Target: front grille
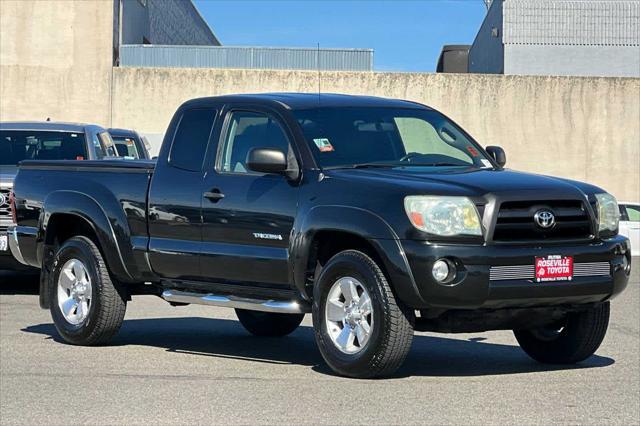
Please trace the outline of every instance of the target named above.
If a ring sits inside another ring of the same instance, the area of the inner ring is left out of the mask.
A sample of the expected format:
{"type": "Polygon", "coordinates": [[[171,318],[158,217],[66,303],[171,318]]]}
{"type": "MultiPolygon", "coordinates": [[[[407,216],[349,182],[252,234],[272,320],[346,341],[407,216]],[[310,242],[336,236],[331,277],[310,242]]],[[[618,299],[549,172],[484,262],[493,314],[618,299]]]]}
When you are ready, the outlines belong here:
{"type": "Polygon", "coordinates": [[[1,196],[0,197],[0,231],[4,231],[12,222],[9,202],[10,192],[11,190],[7,188],[1,188],[0,191],[1,196]]]}
{"type": "Polygon", "coordinates": [[[580,240],[592,238],[590,215],[581,200],[543,200],[541,201],[506,201],[501,204],[498,213],[493,234],[493,241],[500,242],[580,240]],[[555,217],[555,225],[549,229],[543,229],[534,222],[534,215],[540,210],[549,210],[555,217]]]}
{"type": "MultiPolygon", "coordinates": [[[[531,280],[535,279],[535,266],[533,264],[529,265],[497,266],[490,267],[490,281],[515,280],[531,280]]],[[[578,277],[607,276],[610,275],[610,266],[609,262],[590,262],[586,263],[574,263],[573,276],[578,277]]]]}
{"type": "Polygon", "coordinates": [[[611,271],[610,266],[608,262],[592,262],[588,263],[579,263],[574,265],[574,269],[573,274],[575,277],[594,276],[605,276],[610,275],[611,271]]]}

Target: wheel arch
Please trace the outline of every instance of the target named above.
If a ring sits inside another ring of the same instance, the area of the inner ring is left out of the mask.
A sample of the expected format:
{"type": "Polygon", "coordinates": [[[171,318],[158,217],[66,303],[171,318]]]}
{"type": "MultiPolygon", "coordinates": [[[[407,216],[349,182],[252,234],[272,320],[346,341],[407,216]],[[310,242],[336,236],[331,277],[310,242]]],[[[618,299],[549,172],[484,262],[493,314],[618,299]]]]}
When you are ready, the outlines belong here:
{"type": "Polygon", "coordinates": [[[130,235],[126,218],[117,216],[117,213],[109,215],[96,200],[85,194],[69,191],[56,191],[48,195],[43,204],[40,228],[44,234],[38,260],[44,267],[44,262],[57,242],[61,243],[76,235],[82,235],[86,236],[94,241],[104,258],[109,270],[118,281],[129,282],[135,281],[125,260],[132,257],[132,253],[126,242],[126,238],[130,235]]]}
{"type": "Polygon", "coordinates": [[[319,206],[307,212],[297,234],[293,239],[294,243],[292,250],[294,260],[293,265],[293,281],[300,292],[307,298],[311,297],[317,264],[321,265],[338,252],[349,249],[360,250],[376,261],[386,275],[395,291],[402,301],[410,305],[423,301],[417,288],[412,272],[397,235],[389,225],[381,217],[370,211],[361,208],[340,206],[319,206]]]}

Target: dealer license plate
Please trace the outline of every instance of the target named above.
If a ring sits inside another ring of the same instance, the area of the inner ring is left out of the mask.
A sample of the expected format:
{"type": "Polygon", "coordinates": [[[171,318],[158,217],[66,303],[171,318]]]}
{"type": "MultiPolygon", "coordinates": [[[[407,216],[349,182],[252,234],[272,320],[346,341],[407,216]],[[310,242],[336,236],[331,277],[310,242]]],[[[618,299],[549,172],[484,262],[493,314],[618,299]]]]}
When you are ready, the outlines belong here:
{"type": "Polygon", "coordinates": [[[3,251],[7,251],[8,249],[8,238],[6,235],[2,235],[1,237],[0,235],[0,252],[3,251]]]}
{"type": "Polygon", "coordinates": [[[573,274],[573,257],[557,255],[550,255],[545,257],[538,257],[535,259],[536,273],[536,282],[561,281],[568,281],[572,280],[573,274]]]}

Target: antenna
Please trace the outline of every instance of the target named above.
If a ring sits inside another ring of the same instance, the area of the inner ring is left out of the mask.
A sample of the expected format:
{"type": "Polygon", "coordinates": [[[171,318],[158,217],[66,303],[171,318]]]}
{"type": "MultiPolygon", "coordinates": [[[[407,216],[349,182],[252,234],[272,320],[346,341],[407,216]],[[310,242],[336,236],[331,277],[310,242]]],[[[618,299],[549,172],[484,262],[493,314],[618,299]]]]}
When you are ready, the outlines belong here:
{"type": "Polygon", "coordinates": [[[316,61],[317,65],[318,83],[318,105],[320,105],[321,95],[321,81],[320,60],[320,44],[318,41],[317,46],[317,57],[316,61]]]}

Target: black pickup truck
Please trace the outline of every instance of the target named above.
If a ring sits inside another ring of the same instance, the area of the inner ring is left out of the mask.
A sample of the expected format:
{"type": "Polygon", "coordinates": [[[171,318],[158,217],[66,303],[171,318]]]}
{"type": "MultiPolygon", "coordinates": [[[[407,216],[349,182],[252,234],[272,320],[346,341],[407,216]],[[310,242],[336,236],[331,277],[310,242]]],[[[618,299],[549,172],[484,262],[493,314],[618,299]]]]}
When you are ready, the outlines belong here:
{"type": "Polygon", "coordinates": [[[148,161],[22,162],[17,175],[12,206],[16,224],[9,229],[11,252],[28,265],[41,267],[40,305],[49,308],[58,331],[68,343],[93,346],[108,341],[120,327],[131,295],[156,294],[173,305],[196,304],[233,307],[246,330],[258,336],[284,336],[296,329],[306,313],[312,313],[316,339],[323,357],[333,370],[346,376],[368,378],[392,374],[402,363],[410,348],[414,331],[475,332],[498,329],[512,329],[523,350],[538,362],[576,363],[594,354],[605,336],[611,299],[626,287],[631,267],[629,240],[618,235],[618,208],[614,197],[587,183],[505,170],[505,152],[497,146],[484,149],[456,124],[436,110],[413,102],[347,95],[269,94],[214,97],[188,101],[178,109],[168,128],[157,164],[148,161]]]}

